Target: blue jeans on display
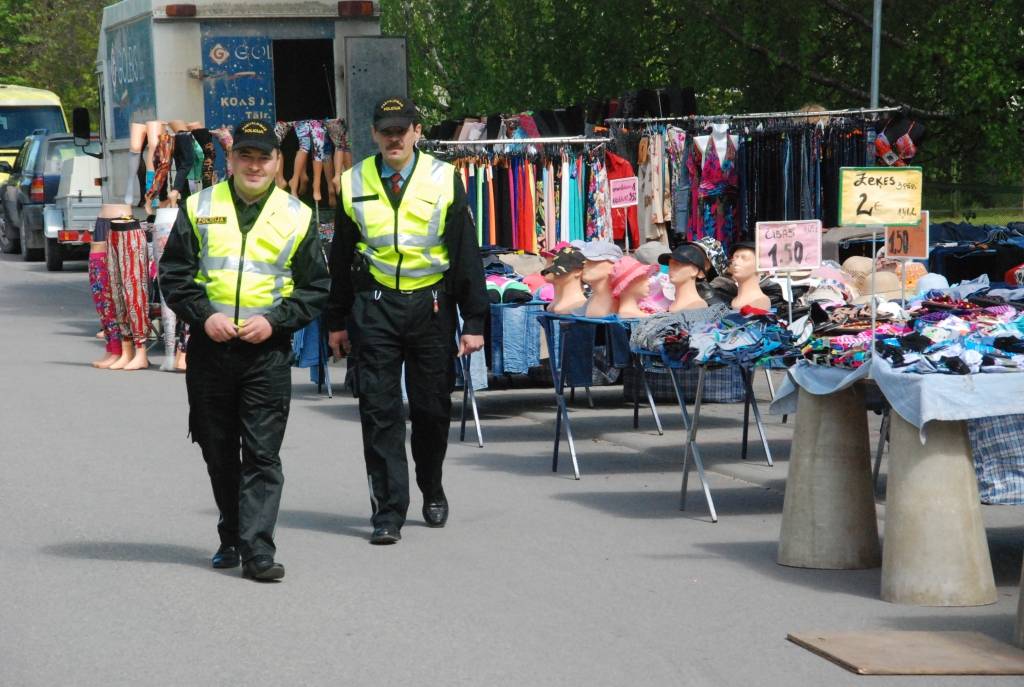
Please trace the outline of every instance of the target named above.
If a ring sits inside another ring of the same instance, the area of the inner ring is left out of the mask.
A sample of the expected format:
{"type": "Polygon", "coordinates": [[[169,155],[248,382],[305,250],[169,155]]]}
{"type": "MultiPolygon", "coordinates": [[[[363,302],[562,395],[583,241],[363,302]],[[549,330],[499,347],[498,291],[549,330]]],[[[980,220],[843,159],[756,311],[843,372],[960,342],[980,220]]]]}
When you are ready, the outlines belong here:
{"type": "Polygon", "coordinates": [[[810,132],[804,131],[801,136],[800,165],[800,198],[799,219],[812,219],[816,217],[812,202],[812,170],[811,139],[810,132]]]}
{"type": "Polygon", "coordinates": [[[794,192],[792,138],[788,135],[783,138],[783,172],[782,176],[783,184],[784,214],[784,220],[796,219],[796,200],[794,192]]]}
{"type": "MultiPolygon", "coordinates": [[[[496,374],[527,374],[530,368],[540,365],[540,327],[535,314],[543,310],[544,304],[540,303],[534,304],[491,304],[492,371],[496,374]]],[[[477,373],[474,368],[472,372],[475,382],[477,373]]]]}
{"type": "Polygon", "coordinates": [[[570,387],[590,387],[593,381],[594,351],[596,324],[588,322],[571,322],[565,332],[564,342],[562,339],[562,328],[559,320],[540,315],[538,319],[544,328],[549,347],[549,355],[553,358],[556,375],[559,373],[562,360],[562,348],[565,347],[564,361],[565,365],[565,386],[570,387]]]}
{"type": "Polygon", "coordinates": [[[674,177],[672,181],[673,231],[677,234],[686,236],[690,211],[690,178],[685,163],[690,151],[691,142],[688,138],[686,145],[686,152],[683,157],[684,162],[679,163],[680,173],[674,177]]]}

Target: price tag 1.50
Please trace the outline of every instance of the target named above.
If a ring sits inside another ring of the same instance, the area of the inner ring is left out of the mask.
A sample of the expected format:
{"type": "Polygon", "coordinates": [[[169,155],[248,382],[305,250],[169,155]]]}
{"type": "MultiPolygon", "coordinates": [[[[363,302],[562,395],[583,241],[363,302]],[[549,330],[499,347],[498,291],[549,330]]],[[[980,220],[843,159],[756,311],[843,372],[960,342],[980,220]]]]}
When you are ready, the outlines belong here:
{"type": "Polygon", "coordinates": [[[885,248],[886,256],[892,258],[917,259],[927,259],[929,255],[929,212],[922,209],[920,222],[914,226],[886,226],[885,233],[885,248]]]}
{"type": "Polygon", "coordinates": [[[781,272],[813,269],[820,266],[821,254],[822,224],[820,220],[797,220],[786,222],[757,222],[755,238],[757,260],[756,267],[758,271],[776,271],[781,272]]]}

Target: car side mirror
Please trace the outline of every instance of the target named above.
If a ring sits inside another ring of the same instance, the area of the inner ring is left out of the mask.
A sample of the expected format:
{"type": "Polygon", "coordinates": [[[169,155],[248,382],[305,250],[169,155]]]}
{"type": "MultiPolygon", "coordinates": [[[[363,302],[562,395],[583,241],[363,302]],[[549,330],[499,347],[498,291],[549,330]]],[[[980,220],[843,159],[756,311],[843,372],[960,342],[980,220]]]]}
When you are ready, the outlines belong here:
{"type": "Polygon", "coordinates": [[[89,142],[90,138],[91,126],[89,113],[87,109],[82,107],[78,107],[73,109],[72,118],[72,125],[74,141],[75,146],[84,148],[89,142]]]}
{"type": "Polygon", "coordinates": [[[13,169],[10,163],[6,161],[0,161],[0,173],[5,173],[10,174],[13,170],[13,169]]]}
{"type": "Polygon", "coordinates": [[[73,109],[72,116],[72,121],[73,139],[74,145],[82,150],[84,154],[98,159],[102,159],[102,149],[91,135],[91,125],[89,111],[85,108],[79,107],[73,109]]]}

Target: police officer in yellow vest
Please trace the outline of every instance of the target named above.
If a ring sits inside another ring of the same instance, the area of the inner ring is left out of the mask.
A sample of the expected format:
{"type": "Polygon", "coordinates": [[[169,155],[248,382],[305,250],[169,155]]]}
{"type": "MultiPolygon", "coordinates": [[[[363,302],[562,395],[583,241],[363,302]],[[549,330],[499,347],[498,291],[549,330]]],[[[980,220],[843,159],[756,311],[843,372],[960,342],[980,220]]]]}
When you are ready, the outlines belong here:
{"type": "Polygon", "coordinates": [[[340,204],[330,258],[332,285],[327,311],[330,345],[336,356],[353,353],[372,512],[372,544],[393,544],[399,540],[410,502],[401,378],[403,363],[412,430],[411,444],[425,525],[442,528],[448,519],[449,505],[442,484],[442,466],[448,441],[455,356],[478,351],[483,345],[484,320],[489,307],[475,228],[467,211],[465,186],[453,166],[414,149],[422,130],[414,103],[396,96],[379,102],[374,111],[372,133],[380,153],[361,161],[343,174],[340,186],[340,204]],[[456,346],[456,305],[464,321],[461,338],[456,346]]]}
{"type": "Polygon", "coordinates": [[[200,444],[220,514],[218,525],[221,545],[211,561],[215,568],[243,567],[243,576],[262,581],[281,579],[285,568],[274,560],[276,550],[273,538],[283,483],[280,450],[288,416],[291,391],[291,334],[313,321],[326,303],[330,280],[311,209],[272,183],[282,155],[271,124],[251,119],[236,126],[231,157],[234,176],[189,197],[169,238],[160,263],[159,286],[170,309],[191,325],[186,382],[190,407],[189,424],[192,440],[200,444]]]}

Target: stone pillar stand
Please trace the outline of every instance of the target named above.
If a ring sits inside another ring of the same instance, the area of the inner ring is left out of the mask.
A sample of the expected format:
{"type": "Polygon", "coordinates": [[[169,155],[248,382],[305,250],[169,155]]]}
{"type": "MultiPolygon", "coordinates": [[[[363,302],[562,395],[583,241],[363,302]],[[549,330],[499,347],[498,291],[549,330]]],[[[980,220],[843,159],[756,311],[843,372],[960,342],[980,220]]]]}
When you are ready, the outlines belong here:
{"type": "Polygon", "coordinates": [[[890,432],[890,450],[881,587],[881,598],[889,602],[927,606],[971,606],[991,604],[996,601],[996,589],[987,540],[981,513],[976,476],[965,422],[932,422],[928,423],[927,442],[922,445],[918,429],[893,411],[890,432]]]}
{"type": "Polygon", "coordinates": [[[788,471],[777,563],[788,566],[821,569],[862,569],[878,567],[881,559],[871,470],[869,438],[863,392],[860,386],[856,385],[829,395],[814,395],[800,388],[788,471]]]}

